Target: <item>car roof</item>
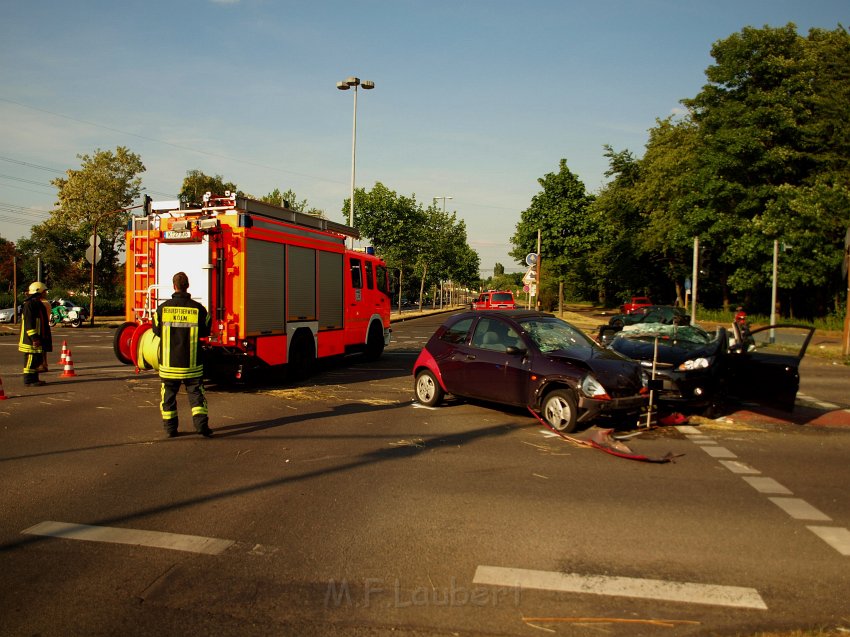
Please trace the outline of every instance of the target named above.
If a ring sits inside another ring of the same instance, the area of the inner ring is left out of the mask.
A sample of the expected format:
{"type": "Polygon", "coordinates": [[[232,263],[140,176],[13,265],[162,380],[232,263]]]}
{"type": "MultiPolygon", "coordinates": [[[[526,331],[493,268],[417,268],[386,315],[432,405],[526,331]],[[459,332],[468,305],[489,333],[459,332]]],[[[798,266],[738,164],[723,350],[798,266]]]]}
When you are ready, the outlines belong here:
{"type": "Polygon", "coordinates": [[[554,314],[533,310],[513,309],[511,310],[490,310],[468,311],[453,315],[449,320],[453,321],[457,319],[468,317],[495,316],[509,318],[516,321],[528,318],[555,318],[554,314]]]}

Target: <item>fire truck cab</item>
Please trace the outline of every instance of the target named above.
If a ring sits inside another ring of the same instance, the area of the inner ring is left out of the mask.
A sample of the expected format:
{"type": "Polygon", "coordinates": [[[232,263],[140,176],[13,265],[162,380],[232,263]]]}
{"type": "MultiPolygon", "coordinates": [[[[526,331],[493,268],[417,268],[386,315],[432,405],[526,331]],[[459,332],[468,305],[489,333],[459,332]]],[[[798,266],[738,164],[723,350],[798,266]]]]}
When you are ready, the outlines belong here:
{"type": "Polygon", "coordinates": [[[221,197],[206,193],[202,208],[182,209],[178,201],[146,202],[144,215],[131,217],[126,236],[126,322],[116,331],[114,345],[116,358],[139,369],[157,369],[158,340],[149,329],[157,306],[172,295],[172,275],[181,270],[189,276],[191,296],[206,307],[212,320],[211,335],[203,343],[206,375],[241,379],[253,372],[285,365],[293,378],[307,377],[318,359],[361,351],[369,359],[379,358],[390,339],[390,279],[386,264],[369,250],[362,252],[345,249],[346,236],[358,237],[356,229],[304,213],[227,193],[221,197]]]}

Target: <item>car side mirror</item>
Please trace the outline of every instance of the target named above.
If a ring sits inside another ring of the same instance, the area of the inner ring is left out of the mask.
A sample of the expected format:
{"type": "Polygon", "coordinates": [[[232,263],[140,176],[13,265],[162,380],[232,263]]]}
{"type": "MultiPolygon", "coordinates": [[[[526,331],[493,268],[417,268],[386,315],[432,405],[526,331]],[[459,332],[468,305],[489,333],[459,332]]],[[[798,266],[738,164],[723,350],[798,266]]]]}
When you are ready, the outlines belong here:
{"type": "Polygon", "coordinates": [[[507,354],[512,355],[523,355],[528,351],[524,348],[513,346],[508,346],[505,350],[507,354]]]}

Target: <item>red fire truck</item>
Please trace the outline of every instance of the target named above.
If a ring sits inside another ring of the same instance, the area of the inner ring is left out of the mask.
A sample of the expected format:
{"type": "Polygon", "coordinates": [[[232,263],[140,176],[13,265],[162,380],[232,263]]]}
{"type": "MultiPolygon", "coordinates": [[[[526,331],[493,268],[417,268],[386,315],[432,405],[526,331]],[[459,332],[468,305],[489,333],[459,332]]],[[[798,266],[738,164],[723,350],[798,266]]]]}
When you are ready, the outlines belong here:
{"type": "Polygon", "coordinates": [[[150,329],[157,305],[172,296],[172,275],[181,270],[189,276],[191,296],[207,308],[212,319],[211,334],[204,344],[205,370],[208,376],[242,379],[257,371],[286,365],[291,377],[302,378],[310,374],[317,359],[360,352],[370,359],[379,358],[390,339],[390,281],[386,264],[369,250],[361,252],[345,249],[346,236],[358,237],[356,229],[321,218],[228,193],[221,197],[207,193],[201,208],[182,209],[178,201],[153,202],[146,198],[144,215],[131,217],[126,236],[126,322],[115,332],[114,349],[118,359],[139,369],[157,369],[158,340],[150,329]]]}

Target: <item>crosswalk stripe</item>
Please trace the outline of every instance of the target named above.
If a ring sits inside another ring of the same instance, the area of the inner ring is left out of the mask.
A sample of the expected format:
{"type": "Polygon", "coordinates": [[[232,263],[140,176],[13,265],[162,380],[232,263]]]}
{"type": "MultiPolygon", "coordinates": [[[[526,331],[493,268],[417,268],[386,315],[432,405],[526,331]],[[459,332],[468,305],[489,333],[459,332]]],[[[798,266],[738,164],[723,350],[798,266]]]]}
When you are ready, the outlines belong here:
{"type": "Polygon", "coordinates": [[[490,566],[478,566],[472,583],[512,588],[544,590],[597,595],[616,596],[677,602],[766,610],[767,606],[757,591],[751,588],[623,577],[601,576],[587,576],[576,574],[490,566]]]}
{"type": "Polygon", "coordinates": [[[45,536],[58,538],[133,545],[215,555],[221,553],[235,543],[231,540],[136,529],[97,526],[49,521],[45,521],[23,530],[22,534],[45,536]]]}

